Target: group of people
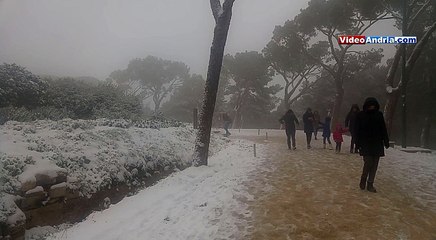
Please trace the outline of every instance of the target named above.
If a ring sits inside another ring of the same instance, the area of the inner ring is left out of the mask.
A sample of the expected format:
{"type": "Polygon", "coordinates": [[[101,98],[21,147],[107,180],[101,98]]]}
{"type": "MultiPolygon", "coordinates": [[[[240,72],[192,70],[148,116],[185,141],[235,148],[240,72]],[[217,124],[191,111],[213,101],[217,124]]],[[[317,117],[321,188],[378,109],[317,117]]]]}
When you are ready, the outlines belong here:
{"type": "MultiPolygon", "coordinates": [[[[323,122],[321,122],[319,113],[316,111],[312,112],[312,108],[308,108],[303,115],[303,120],[304,130],[306,137],[307,148],[310,149],[312,140],[312,134],[316,140],[318,140],[317,135],[319,130],[322,130],[323,144],[325,150],[328,142],[329,145],[329,149],[333,149],[332,144],[330,139],[332,134],[331,129],[331,121],[332,119],[329,111],[323,122]]],[[[348,131],[353,132],[354,122],[355,116],[359,110],[357,105],[353,105],[353,107],[347,117],[345,129],[341,124],[337,124],[333,132],[333,139],[336,144],[336,152],[340,153],[343,140],[343,134],[348,131]]],[[[289,149],[296,150],[295,132],[296,134],[296,124],[299,125],[299,122],[293,111],[290,108],[285,114],[279,121],[285,126],[287,138],[287,144],[289,149]]],[[[353,143],[350,152],[353,152],[353,143]]],[[[354,143],[354,140],[351,142],[354,143]]],[[[357,154],[357,148],[356,151],[357,154]]]]}
{"type": "MultiPolygon", "coordinates": [[[[360,187],[362,190],[366,189],[371,192],[377,192],[373,185],[380,157],[384,156],[384,148],[389,148],[389,140],[383,115],[380,111],[380,106],[378,102],[375,98],[369,97],[365,101],[361,112],[357,104],[353,104],[345,120],[345,127],[340,123],[336,124],[332,134],[331,129],[331,120],[330,111],[322,123],[318,111],[312,112],[311,108],[307,109],[302,118],[306,137],[307,148],[311,149],[312,134],[317,139],[318,130],[322,129],[323,145],[325,150],[327,142],[330,149],[333,149],[330,138],[333,134],[333,139],[336,144],[336,154],[341,151],[344,133],[349,132],[351,136],[350,153],[359,153],[363,157],[364,163],[360,183],[360,187]]],[[[287,144],[289,149],[296,150],[296,141],[295,139],[296,127],[299,123],[298,119],[290,108],[279,121],[284,125],[287,137],[287,144]]]]}

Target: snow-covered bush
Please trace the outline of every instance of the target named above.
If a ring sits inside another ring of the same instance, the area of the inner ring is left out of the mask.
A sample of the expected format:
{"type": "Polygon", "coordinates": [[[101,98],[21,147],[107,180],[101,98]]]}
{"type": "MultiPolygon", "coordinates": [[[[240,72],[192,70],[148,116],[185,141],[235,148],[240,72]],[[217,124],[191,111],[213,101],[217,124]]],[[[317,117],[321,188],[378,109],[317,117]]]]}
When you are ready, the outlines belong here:
{"type": "Polygon", "coordinates": [[[14,64],[9,64],[5,63],[0,66],[0,107],[5,107],[9,106],[18,107],[33,107],[37,106],[41,104],[42,98],[47,88],[47,83],[21,66],[14,64]]]}
{"type": "MultiPolygon", "coordinates": [[[[0,139],[0,154],[2,166],[3,191],[13,194],[18,192],[25,181],[41,171],[45,174],[50,174],[48,168],[55,172],[62,170],[66,172],[69,180],[67,184],[70,189],[77,189],[84,195],[89,196],[102,189],[109,188],[120,183],[131,185],[140,185],[144,179],[156,173],[190,165],[192,156],[196,131],[190,127],[174,121],[153,119],[141,121],[101,119],[95,120],[80,120],[64,119],[60,121],[41,120],[28,123],[23,123],[11,121],[0,127],[5,137],[0,139]]],[[[220,136],[213,136],[211,146],[211,152],[216,151],[228,141],[220,136]]]]}

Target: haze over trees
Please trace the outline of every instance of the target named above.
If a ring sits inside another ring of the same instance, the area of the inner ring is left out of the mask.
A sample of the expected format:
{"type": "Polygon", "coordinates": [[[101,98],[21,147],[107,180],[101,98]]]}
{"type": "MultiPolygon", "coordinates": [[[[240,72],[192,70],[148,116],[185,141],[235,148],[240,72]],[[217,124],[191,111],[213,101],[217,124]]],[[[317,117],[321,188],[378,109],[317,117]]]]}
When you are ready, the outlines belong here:
{"type": "Polygon", "coordinates": [[[143,59],[134,59],[130,61],[127,68],[123,70],[118,70],[111,73],[110,78],[128,94],[139,96],[144,100],[151,98],[154,104],[154,112],[158,114],[162,103],[176,88],[180,86],[185,79],[189,77],[189,69],[187,65],[181,62],[177,62],[168,60],[164,60],[153,56],[149,56],[143,59]]]}
{"type": "Polygon", "coordinates": [[[273,74],[266,59],[259,52],[250,52],[236,53],[234,56],[230,55],[224,57],[223,77],[230,82],[226,92],[229,97],[228,105],[231,110],[233,117],[233,127],[238,128],[246,126],[255,128],[257,124],[267,117],[276,106],[278,98],[274,95],[282,88],[279,84],[271,85],[273,74]]]}
{"type": "MultiPolygon", "coordinates": [[[[277,119],[286,109],[292,108],[299,117],[308,106],[324,115],[330,110],[333,115],[334,123],[341,122],[352,103],[362,104],[365,97],[374,96],[380,100],[392,138],[399,142],[401,130],[401,98],[406,92],[408,105],[407,118],[410,123],[406,130],[412,145],[432,145],[436,136],[434,125],[436,117],[434,94],[435,78],[436,6],[434,0],[423,0],[407,1],[406,17],[402,10],[404,1],[396,0],[349,1],[345,0],[311,0],[306,8],[277,27],[271,26],[272,38],[263,48],[256,51],[239,51],[225,54],[224,49],[234,1],[210,1],[213,18],[216,24],[211,52],[210,67],[206,77],[198,74],[191,74],[189,66],[182,62],[150,55],[132,59],[125,68],[113,71],[105,82],[87,78],[41,77],[16,64],[4,64],[0,66],[0,107],[2,122],[9,120],[61,119],[66,117],[75,119],[114,118],[136,119],[159,114],[179,121],[192,122],[192,109],[200,109],[200,133],[202,142],[207,142],[211,124],[220,125],[213,113],[227,111],[234,121],[233,128],[279,128],[277,119]],[[393,27],[401,30],[404,22],[404,33],[418,36],[418,44],[398,46],[392,57],[374,44],[372,49],[338,44],[338,36],[364,34],[383,21],[392,21],[393,27]],[[403,50],[406,57],[405,75],[401,71],[403,50]],[[150,102],[153,109],[147,109],[150,102]]],[[[199,164],[205,161],[207,144],[196,146],[202,153],[198,156],[199,164]]]]}

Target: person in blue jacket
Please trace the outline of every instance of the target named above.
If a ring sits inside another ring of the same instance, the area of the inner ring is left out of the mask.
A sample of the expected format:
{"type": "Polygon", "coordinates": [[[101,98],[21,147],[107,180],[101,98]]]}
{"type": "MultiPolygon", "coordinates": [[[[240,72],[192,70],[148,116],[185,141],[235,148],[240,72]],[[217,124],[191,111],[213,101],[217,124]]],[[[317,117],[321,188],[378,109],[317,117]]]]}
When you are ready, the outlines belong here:
{"type": "Polygon", "coordinates": [[[323,131],[322,135],[323,137],[323,148],[326,149],[326,144],[328,141],[329,147],[330,150],[334,149],[332,147],[332,146],[330,138],[331,136],[331,117],[329,116],[328,115],[325,119],[324,123],[321,122],[321,127],[323,131]]]}

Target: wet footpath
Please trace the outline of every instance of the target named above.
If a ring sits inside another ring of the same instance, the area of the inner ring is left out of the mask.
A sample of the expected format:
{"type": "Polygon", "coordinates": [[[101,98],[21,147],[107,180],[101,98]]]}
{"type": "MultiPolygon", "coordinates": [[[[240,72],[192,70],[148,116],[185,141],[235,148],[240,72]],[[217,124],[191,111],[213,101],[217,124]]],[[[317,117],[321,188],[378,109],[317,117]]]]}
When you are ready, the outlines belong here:
{"type": "Polygon", "coordinates": [[[337,154],[334,150],[323,149],[322,140],[313,140],[312,149],[307,149],[305,143],[305,137],[302,132],[297,132],[297,150],[288,150],[286,145],[284,131],[269,131],[268,140],[264,131],[257,137],[257,129],[255,134],[236,133],[234,138],[245,138],[261,144],[266,144],[267,148],[261,168],[251,174],[250,179],[246,183],[247,190],[252,196],[246,203],[252,214],[245,222],[250,226],[245,226],[244,236],[239,236],[235,238],[262,240],[267,239],[421,239],[436,240],[436,213],[435,208],[436,196],[429,192],[427,204],[410,195],[401,183],[415,176],[392,176],[388,170],[389,166],[381,162],[375,183],[378,193],[371,193],[358,188],[363,161],[359,154],[349,154],[349,145],[346,139],[341,153],[337,154]]]}

